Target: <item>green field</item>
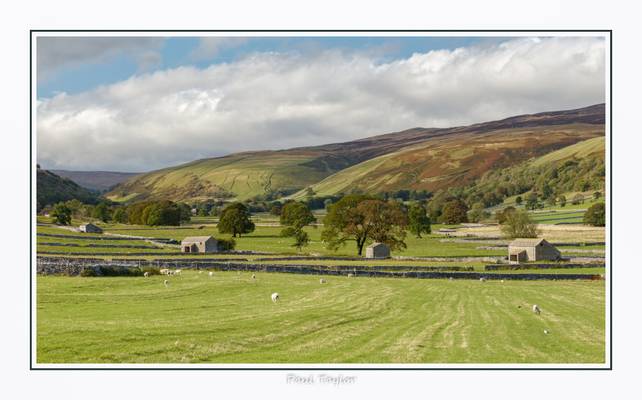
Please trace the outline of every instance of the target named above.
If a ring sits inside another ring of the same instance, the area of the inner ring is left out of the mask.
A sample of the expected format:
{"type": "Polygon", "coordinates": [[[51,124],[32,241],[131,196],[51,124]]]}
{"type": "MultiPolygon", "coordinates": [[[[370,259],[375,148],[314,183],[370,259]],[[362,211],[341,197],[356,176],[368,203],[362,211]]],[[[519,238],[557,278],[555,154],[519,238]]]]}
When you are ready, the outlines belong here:
{"type": "Polygon", "coordinates": [[[260,274],[253,283],[248,274],[216,272],[215,277],[189,272],[179,277],[171,277],[168,289],[161,283],[165,277],[135,278],[94,278],[37,276],[37,363],[603,363],[605,358],[605,306],[603,281],[575,282],[535,282],[513,281],[499,282],[327,277],[328,284],[319,285],[319,277],[314,275],[260,274]],[[275,304],[269,299],[272,292],[278,292],[282,299],[275,304]],[[536,316],[529,308],[536,302],[543,313],[536,316]]]}

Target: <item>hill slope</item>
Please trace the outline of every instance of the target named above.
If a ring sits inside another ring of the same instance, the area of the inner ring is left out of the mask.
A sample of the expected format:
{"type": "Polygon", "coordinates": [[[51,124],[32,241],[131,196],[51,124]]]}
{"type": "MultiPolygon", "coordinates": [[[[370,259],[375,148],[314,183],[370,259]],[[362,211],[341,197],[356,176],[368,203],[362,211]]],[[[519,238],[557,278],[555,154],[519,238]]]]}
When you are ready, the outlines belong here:
{"type": "Polygon", "coordinates": [[[95,203],[97,200],[97,195],[89,190],[82,187],[69,179],[58,176],[50,171],[38,168],[36,180],[37,186],[36,194],[37,200],[37,212],[47,205],[51,205],[61,201],[65,201],[73,199],[77,199],[84,203],[95,203]]]}
{"type": "Polygon", "coordinates": [[[366,191],[392,190],[396,188],[434,188],[460,182],[461,178],[474,179],[490,168],[510,165],[591,137],[604,135],[604,105],[600,104],[582,109],[526,115],[462,127],[439,129],[417,128],[343,143],[276,151],[263,151],[240,153],[222,157],[201,160],[140,175],[124,182],[106,196],[114,200],[166,199],[177,200],[195,200],[213,197],[233,197],[244,199],[276,192],[292,193],[312,185],[318,194],[334,194],[354,188],[366,191]]]}
{"type": "Polygon", "coordinates": [[[116,185],[125,181],[139,174],[137,173],[117,172],[107,171],[81,171],[59,170],[49,170],[53,173],[61,177],[70,179],[83,187],[91,190],[102,191],[110,189],[116,185]]]}

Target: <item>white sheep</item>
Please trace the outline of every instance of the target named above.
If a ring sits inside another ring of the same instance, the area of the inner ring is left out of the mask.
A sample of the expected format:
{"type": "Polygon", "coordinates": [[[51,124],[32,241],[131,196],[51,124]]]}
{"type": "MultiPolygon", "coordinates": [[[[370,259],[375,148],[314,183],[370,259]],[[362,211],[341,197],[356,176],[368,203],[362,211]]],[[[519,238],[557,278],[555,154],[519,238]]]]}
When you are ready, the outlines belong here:
{"type": "Polygon", "coordinates": [[[162,269],[159,271],[161,275],[168,275],[169,269],[162,269]]]}
{"type": "Polygon", "coordinates": [[[164,286],[167,287],[168,287],[169,281],[168,280],[164,280],[164,286]]]}
{"type": "Polygon", "coordinates": [[[547,334],[545,335],[549,334],[549,331],[545,329],[544,332],[544,334],[547,334]]]}
{"type": "Polygon", "coordinates": [[[253,273],[251,278],[254,280],[256,279],[256,275],[254,274],[253,273]]]}
{"type": "Polygon", "coordinates": [[[209,277],[211,277],[215,274],[211,271],[208,273],[209,277]]]}
{"type": "Polygon", "coordinates": [[[271,296],[272,301],[275,303],[279,300],[279,294],[275,292],[271,296]]]}
{"type": "Polygon", "coordinates": [[[146,278],[149,276],[149,272],[144,272],[143,276],[146,278]]]}
{"type": "Polygon", "coordinates": [[[485,282],[486,280],[486,278],[485,277],[481,277],[479,280],[481,281],[479,282],[485,282]]]}
{"type": "Polygon", "coordinates": [[[541,312],[541,311],[537,304],[534,304],[532,307],[532,311],[537,314],[539,315],[541,312]]]}
{"type": "Polygon", "coordinates": [[[181,269],[178,269],[174,271],[174,275],[180,275],[182,271],[181,269]]]}
{"type": "Polygon", "coordinates": [[[204,272],[201,270],[199,270],[199,274],[202,274],[204,272]]]}
{"type": "Polygon", "coordinates": [[[320,284],[324,284],[327,283],[325,279],[321,278],[320,280],[320,284]]]}
{"type": "Polygon", "coordinates": [[[351,273],[350,273],[346,276],[349,278],[353,277],[354,275],[351,273]]]}

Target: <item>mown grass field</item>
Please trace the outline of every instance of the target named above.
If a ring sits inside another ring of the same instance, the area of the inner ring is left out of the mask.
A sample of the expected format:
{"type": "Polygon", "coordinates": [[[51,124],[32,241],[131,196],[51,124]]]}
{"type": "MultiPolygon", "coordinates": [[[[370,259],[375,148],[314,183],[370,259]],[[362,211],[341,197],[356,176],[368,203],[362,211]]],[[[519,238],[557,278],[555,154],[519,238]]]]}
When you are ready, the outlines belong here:
{"type": "Polygon", "coordinates": [[[164,288],[162,276],[146,278],[94,278],[43,276],[37,277],[37,363],[603,363],[605,355],[605,305],[603,281],[571,282],[537,282],[517,281],[495,282],[369,278],[326,277],[328,283],[320,285],[318,275],[260,274],[253,283],[248,273],[218,272],[212,277],[187,271],[183,276],[171,277],[169,287],[164,288]],[[536,303],[542,308],[542,315],[535,315],[529,308],[536,303]],[[269,296],[274,292],[280,293],[281,301],[274,305],[269,296]]]}

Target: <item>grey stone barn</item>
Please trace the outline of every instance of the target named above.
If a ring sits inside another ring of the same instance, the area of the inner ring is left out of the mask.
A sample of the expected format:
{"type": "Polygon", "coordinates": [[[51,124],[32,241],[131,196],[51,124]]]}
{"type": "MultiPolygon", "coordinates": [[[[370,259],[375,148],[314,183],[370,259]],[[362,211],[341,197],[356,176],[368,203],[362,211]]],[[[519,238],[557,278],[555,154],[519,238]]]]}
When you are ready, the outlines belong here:
{"type": "Polygon", "coordinates": [[[181,252],[186,253],[210,253],[218,251],[218,241],[211,236],[198,236],[196,237],[187,237],[182,240],[181,245],[181,252]]]}
{"type": "Polygon", "coordinates": [[[536,261],[543,260],[556,261],[561,259],[561,255],[560,251],[544,239],[516,239],[509,244],[508,250],[509,262],[512,263],[516,263],[528,261],[536,261]]]}
{"type": "Polygon", "coordinates": [[[80,232],[91,233],[103,233],[103,230],[99,227],[91,223],[87,223],[79,226],[79,230],[80,232]]]}
{"type": "Polygon", "coordinates": [[[387,245],[383,243],[376,242],[366,248],[366,258],[390,258],[390,249],[387,245]]]}

